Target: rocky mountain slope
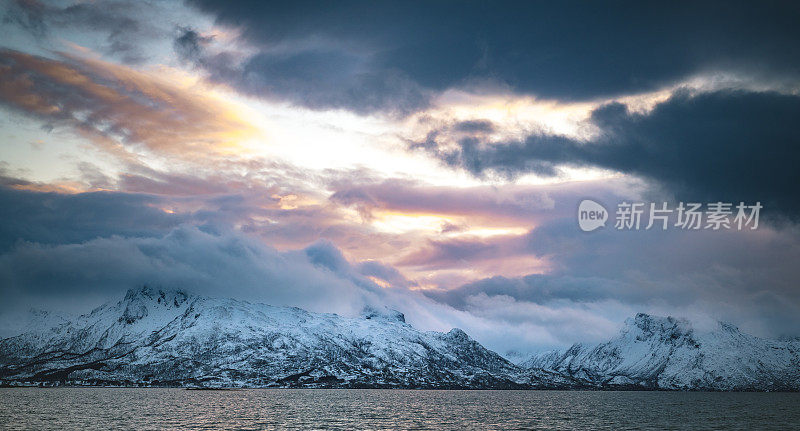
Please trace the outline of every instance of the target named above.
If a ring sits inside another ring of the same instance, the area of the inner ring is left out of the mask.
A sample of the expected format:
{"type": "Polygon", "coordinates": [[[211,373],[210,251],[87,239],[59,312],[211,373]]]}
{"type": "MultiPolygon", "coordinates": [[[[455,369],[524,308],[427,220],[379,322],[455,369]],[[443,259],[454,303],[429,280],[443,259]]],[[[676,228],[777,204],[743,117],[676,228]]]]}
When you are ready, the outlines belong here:
{"type": "Polygon", "coordinates": [[[548,370],[571,377],[577,381],[585,381],[596,387],[609,388],[634,388],[688,390],[800,390],[800,342],[763,339],[742,333],[730,324],[720,323],[714,331],[696,331],[689,322],[668,317],[656,317],[639,313],[635,318],[628,319],[619,335],[607,342],[594,346],[576,344],[564,352],[549,352],[535,356],[520,365],[533,370],[548,370]]]}
{"type": "Polygon", "coordinates": [[[121,302],[102,306],[72,322],[32,330],[22,335],[0,341],[0,380],[7,384],[46,382],[55,384],[154,385],[226,387],[376,387],[441,388],[526,388],[544,385],[536,373],[525,372],[498,355],[484,348],[458,328],[446,333],[418,331],[405,322],[401,312],[368,309],[358,318],[347,318],[332,314],[311,313],[297,308],[277,307],[234,300],[199,297],[180,291],[168,291],[146,287],[129,291],[121,302]]]}

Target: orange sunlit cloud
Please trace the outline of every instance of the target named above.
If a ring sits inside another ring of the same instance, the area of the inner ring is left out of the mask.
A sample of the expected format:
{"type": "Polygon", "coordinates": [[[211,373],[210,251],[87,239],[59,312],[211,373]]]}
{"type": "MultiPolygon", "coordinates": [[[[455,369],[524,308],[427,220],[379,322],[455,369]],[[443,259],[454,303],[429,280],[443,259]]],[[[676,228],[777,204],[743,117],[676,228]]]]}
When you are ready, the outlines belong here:
{"type": "Polygon", "coordinates": [[[109,148],[115,144],[123,146],[129,151],[145,150],[170,154],[190,159],[216,154],[221,155],[235,153],[242,147],[241,143],[256,136],[259,130],[243,118],[237,107],[205,88],[176,80],[163,79],[154,72],[138,71],[129,67],[91,58],[61,53],[64,62],[9,50],[0,51],[0,97],[6,103],[18,109],[57,123],[67,123],[109,148]]]}

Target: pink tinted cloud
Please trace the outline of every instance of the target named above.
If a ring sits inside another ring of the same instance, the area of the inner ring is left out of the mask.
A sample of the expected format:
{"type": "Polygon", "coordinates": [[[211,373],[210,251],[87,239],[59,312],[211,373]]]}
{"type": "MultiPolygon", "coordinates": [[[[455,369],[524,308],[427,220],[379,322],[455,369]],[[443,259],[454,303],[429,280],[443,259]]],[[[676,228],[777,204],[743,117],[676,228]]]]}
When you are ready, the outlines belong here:
{"type": "Polygon", "coordinates": [[[224,153],[237,144],[237,140],[254,130],[252,126],[239,118],[230,105],[186,86],[177,85],[150,73],[141,72],[128,67],[89,58],[61,54],[62,60],[55,60],[6,49],[0,51],[0,102],[54,125],[66,125],[105,149],[121,155],[139,149],[165,153],[183,158],[199,158],[224,153]]]}

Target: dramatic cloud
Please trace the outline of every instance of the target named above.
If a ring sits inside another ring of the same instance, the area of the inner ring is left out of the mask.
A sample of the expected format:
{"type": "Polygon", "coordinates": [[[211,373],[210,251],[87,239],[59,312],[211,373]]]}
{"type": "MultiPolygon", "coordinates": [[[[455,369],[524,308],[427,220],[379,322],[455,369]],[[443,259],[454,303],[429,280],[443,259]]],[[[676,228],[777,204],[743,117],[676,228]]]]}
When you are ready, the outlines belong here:
{"type": "Polygon", "coordinates": [[[195,89],[181,87],[156,76],[99,60],[64,55],[65,61],[58,61],[10,50],[0,50],[0,102],[52,124],[70,126],[106,148],[123,156],[142,147],[150,150],[197,157],[228,152],[253,132],[253,127],[241,119],[230,105],[195,89]]]}
{"type": "Polygon", "coordinates": [[[137,237],[164,234],[188,219],[185,215],[164,213],[159,207],[159,199],[153,196],[131,194],[100,192],[71,195],[58,193],[37,193],[0,187],[0,217],[3,221],[0,225],[0,251],[8,251],[17,241],[25,241],[48,244],[78,243],[101,237],[116,235],[133,236],[137,237]]]}
{"type": "Polygon", "coordinates": [[[518,278],[492,277],[446,291],[425,291],[427,295],[460,309],[474,311],[470,304],[474,297],[508,297],[517,301],[549,306],[560,303],[597,304],[606,301],[616,301],[636,309],[665,314],[681,315],[698,319],[715,319],[733,321],[753,332],[764,334],[797,336],[800,297],[796,285],[800,270],[782,262],[800,259],[800,233],[796,227],[774,229],[763,227],[753,231],[699,231],[663,230],[618,231],[614,229],[602,229],[589,233],[580,231],[569,218],[551,221],[531,231],[527,239],[527,250],[537,256],[548,259],[550,266],[547,272],[518,278]]]}
{"type": "MultiPolygon", "coordinates": [[[[205,195],[159,195],[104,192],[70,195],[3,189],[3,252],[0,256],[0,277],[9,308],[56,305],[82,311],[88,306],[119,295],[129,287],[145,283],[184,288],[208,295],[230,296],[321,311],[355,314],[366,304],[387,305],[405,312],[412,323],[422,328],[442,330],[458,325],[498,352],[523,354],[580,340],[596,341],[614,332],[619,317],[640,311],[729,320],[755,333],[770,335],[795,335],[798,296],[793,282],[800,276],[793,267],[779,263],[797,254],[800,235],[793,229],[740,232],[619,232],[608,229],[586,234],[578,229],[573,217],[579,194],[591,191],[587,185],[521,186],[511,190],[426,188],[413,183],[389,182],[355,186],[361,193],[352,193],[370,201],[376,214],[384,210],[439,211],[454,214],[469,208],[479,221],[507,211],[506,220],[519,222],[531,218],[531,231],[520,235],[445,237],[469,232],[470,226],[431,241],[413,240],[403,250],[411,251],[384,262],[372,260],[351,263],[333,243],[316,239],[325,236],[347,245],[349,238],[366,246],[365,255],[374,257],[379,247],[369,241],[381,241],[364,226],[341,224],[338,230],[317,230],[326,223],[335,223],[336,215],[324,209],[281,209],[281,198],[256,199],[265,192],[218,192],[205,195]],[[477,268],[489,273],[513,274],[536,269],[537,261],[546,262],[537,275],[483,279],[449,290],[411,280],[401,270],[456,272],[462,277],[477,268]],[[277,251],[257,238],[278,244],[280,238],[313,242],[302,250],[277,251]]],[[[614,201],[625,187],[608,185],[594,190],[604,200],[614,201]]],[[[396,240],[403,235],[386,235],[384,239],[396,240]]]]}
{"type": "MultiPolygon", "coordinates": [[[[145,283],[188,289],[199,293],[254,298],[271,303],[286,305],[302,305],[322,311],[358,312],[370,295],[382,289],[346,261],[338,249],[327,241],[318,241],[304,250],[280,252],[253,238],[231,228],[231,222],[222,218],[210,223],[203,211],[171,213],[162,209],[176,201],[163,196],[109,192],[84,193],[71,195],[0,188],[1,216],[4,221],[0,235],[0,275],[5,312],[19,304],[34,304],[41,300],[51,305],[59,300],[105,298],[120,294],[128,288],[145,283]]],[[[386,267],[381,277],[391,275],[391,268],[386,267]]]]}
{"type": "Polygon", "coordinates": [[[285,3],[255,1],[235,4],[217,0],[191,0],[192,4],[216,17],[218,23],[242,30],[242,39],[258,51],[236,66],[210,59],[201,63],[213,76],[248,91],[285,99],[314,108],[344,108],[362,112],[371,110],[404,111],[425,106],[429,92],[489,82],[521,92],[547,98],[582,100],[654,90],[699,74],[719,72],[755,76],[774,81],[797,80],[800,58],[794,48],[800,40],[795,23],[800,19],[800,7],[784,2],[757,5],[745,2],[679,2],[664,6],[631,1],[611,4],[572,2],[555,4],[535,2],[504,7],[488,2],[382,2],[354,1],[319,4],[304,1],[285,3]]]}
{"type": "Polygon", "coordinates": [[[554,307],[540,307],[541,315],[507,331],[500,331],[508,322],[493,316],[503,314],[494,308],[509,308],[508,301],[485,307],[479,316],[435,301],[414,290],[417,286],[393,267],[373,260],[351,264],[332,243],[322,240],[300,250],[278,251],[249,235],[223,224],[195,226],[198,221],[184,215],[154,214],[151,205],[164,198],[116,193],[90,193],[71,196],[24,191],[6,190],[2,196],[3,208],[16,207],[16,211],[2,214],[10,229],[3,232],[4,247],[0,254],[0,294],[5,299],[0,307],[0,337],[22,330],[18,314],[31,307],[75,313],[82,312],[105,301],[119,299],[127,289],[145,284],[187,290],[200,294],[245,299],[277,305],[299,306],[314,311],[358,315],[366,305],[379,308],[385,306],[403,311],[411,323],[424,330],[448,330],[453,327],[461,327],[492,348],[502,351],[524,352],[560,345],[561,336],[579,337],[581,322],[592,322],[597,334],[608,335],[616,324],[600,311],[585,315],[565,304],[554,307]],[[38,231],[28,231],[22,220],[35,220],[27,226],[39,225],[38,231]],[[567,315],[575,316],[571,328],[564,327],[563,321],[567,315]],[[101,219],[97,214],[109,214],[101,219]]]}
{"type": "Polygon", "coordinates": [[[99,299],[113,299],[129,288],[144,284],[185,289],[201,294],[216,296],[228,296],[261,301],[276,305],[294,305],[313,310],[357,314],[366,303],[379,304],[376,293],[380,288],[365,278],[349,272],[349,265],[331,269],[318,261],[337,251],[318,247],[304,251],[282,253],[234,232],[217,234],[207,233],[192,227],[180,227],[161,237],[145,238],[125,238],[115,236],[95,239],[84,243],[49,246],[22,242],[12,251],[0,256],[0,276],[4,297],[12,298],[14,303],[6,303],[4,307],[14,307],[19,300],[24,304],[44,303],[51,306],[53,301],[83,298],[84,303],[99,299]]]}
{"type": "Polygon", "coordinates": [[[654,181],[662,185],[679,200],[686,200],[763,203],[766,213],[789,215],[796,218],[800,211],[800,200],[794,186],[800,183],[800,173],[796,168],[800,162],[800,133],[795,124],[800,115],[800,97],[767,92],[720,91],[709,93],[679,92],[647,113],[630,112],[623,104],[614,103],[599,108],[592,113],[591,123],[601,131],[590,143],[563,136],[535,134],[520,142],[488,143],[476,138],[462,138],[456,148],[437,148],[432,150],[448,164],[463,167],[477,175],[492,171],[511,177],[524,173],[534,172],[543,175],[557,175],[560,166],[594,166],[622,172],[654,181]]]}
{"type": "Polygon", "coordinates": [[[639,184],[622,178],[616,179],[543,185],[519,185],[460,187],[436,187],[412,181],[389,180],[374,182],[341,182],[329,199],[334,202],[357,210],[363,219],[374,226],[400,230],[404,227],[418,227],[418,234],[394,235],[395,239],[407,239],[407,243],[397,247],[383,258],[428,287],[455,287],[466,282],[494,274],[523,275],[548,269],[547,258],[536,257],[528,245],[528,234],[532,229],[549,221],[566,218],[572,220],[579,201],[587,196],[610,202],[638,197],[639,184]]]}

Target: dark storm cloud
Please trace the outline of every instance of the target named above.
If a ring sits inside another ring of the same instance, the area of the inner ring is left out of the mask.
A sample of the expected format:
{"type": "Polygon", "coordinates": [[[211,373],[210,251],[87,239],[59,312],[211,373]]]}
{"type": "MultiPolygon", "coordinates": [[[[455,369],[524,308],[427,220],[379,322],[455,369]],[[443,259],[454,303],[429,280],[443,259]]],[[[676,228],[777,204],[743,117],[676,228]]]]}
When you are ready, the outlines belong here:
{"type": "Polygon", "coordinates": [[[622,172],[656,181],[679,199],[686,200],[763,203],[766,211],[796,217],[800,212],[800,196],[795,189],[800,182],[800,129],[796,126],[800,114],[800,96],[736,91],[719,92],[694,94],[679,92],[647,114],[632,113],[623,105],[616,103],[600,107],[592,113],[591,122],[600,129],[600,136],[588,143],[561,136],[533,135],[521,142],[487,144],[476,138],[463,138],[456,150],[443,150],[436,152],[447,164],[463,167],[478,175],[491,171],[511,177],[530,172],[546,175],[556,175],[559,165],[594,166],[622,172]]]}
{"type": "Polygon", "coordinates": [[[428,105],[429,92],[397,70],[372,70],[361,55],[346,50],[311,47],[272,53],[260,53],[239,64],[226,52],[199,58],[196,63],[209,72],[213,80],[230,83],[246,93],[283,99],[315,109],[342,108],[365,114],[377,111],[389,112],[401,115],[409,113],[428,105]]]}
{"type": "Polygon", "coordinates": [[[160,235],[139,238],[117,236],[98,238],[76,244],[43,245],[36,243],[19,243],[11,250],[0,255],[0,294],[5,300],[0,306],[0,315],[15,306],[36,304],[41,300],[83,300],[86,312],[86,303],[99,298],[107,299],[121,296],[125,290],[144,284],[186,289],[200,294],[265,301],[275,305],[297,305],[317,310],[358,312],[367,302],[377,303],[375,295],[381,289],[365,277],[358,275],[348,264],[332,271],[312,263],[303,251],[280,252],[238,232],[230,230],[211,232],[184,225],[160,235]]]}
{"type": "Polygon", "coordinates": [[[795,48],[800,40],[796,24],[800,18],[800,6],[790,2],[673,2],[657,5],[646,2],[532,2],[499,4],[486,1],[403,1],[287,2],[192,0],[188,2],[215,16],[219,23],[241,29],[245,40],[261,51],[245,62],[236,74],[210,72],[243,88],[285,98],[312,107],[341,107],[358,111],[369,109],[395,110],[424,106],[426,90],[437,91],[470,83],[492,81],[517,91],[549,98],[581,100],[651,90],[702,72],[727,71],[778,80],[797,79],[800,54],[795,48]],[[406,89],[398,92],[398,83],[406,89]]]}
{"type": "Polygon", "coordinates": [[[4,187],[0,187],[0,236],[0,252],[8,250],[18,241],[25,241],[46,244],[77,243],[100,237],[115,235],[134,236],[151,236],[164,233],[186,221],[186,216],[166,213],[158,209],[159,198],[147,195],[105,192],[70,194],[34,192],[4,187]]]}
{"type": "MultiPolygon", "coordinates": [[[[237,196],[206,196],[207,209],[190,212],[168,213],[159,208],[175,202],[164,196],[115,192],[67,194],[38,192],[0,187],[0,283],[0,294],[4,299],[0,314],[14,306],[36,304],[36,299],[89,301],[122,293],[127,289],[144,283],[187,288],[199,293],[255,298],[275,304],[315,304],[318,309],[327,302],[339,303],[338,310],[360,307],[371,293],[379,290],[378,286],[352,266],[332,243],[320,240],[299,251],[280,252],[233,228],[233,221],[213,205],[224,207],[241,205],[237,196]]],[[[4,183],[21,183],[10,178],[4,183]]]]}

